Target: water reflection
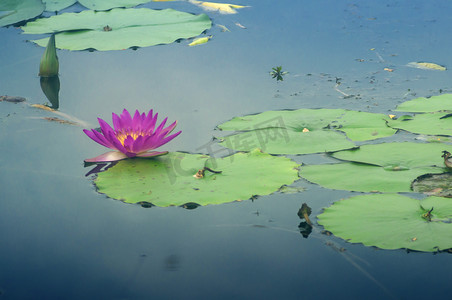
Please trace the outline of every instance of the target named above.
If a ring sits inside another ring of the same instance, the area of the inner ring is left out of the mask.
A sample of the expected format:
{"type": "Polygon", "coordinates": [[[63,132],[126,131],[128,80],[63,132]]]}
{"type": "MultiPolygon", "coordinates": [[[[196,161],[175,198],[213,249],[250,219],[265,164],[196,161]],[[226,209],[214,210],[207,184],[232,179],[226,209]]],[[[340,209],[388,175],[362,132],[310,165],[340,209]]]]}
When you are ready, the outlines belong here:
{"type": "Polygon", "coordinates": [[[165,269],[169,271],[178,271],[180,268],[181,261],[178,255],[172,254],[166,257],[164,262],[165,264],[165,269]]]}
{"type": "Polygon", "coordinates": [[[300,232],[304,238],[308,238],[312,231],[312,224],[309,218],[309,214],[310,215],[312,211],[310,207],[305,203],[303,203],[297,214],[301,220],[305,220],[300,223],[298,227],[300,232]]]}
{"type": "Polygon", "coordinates": [[[58,76],[46,77],[40,77],[40,85],[43,92],[46,97],[50,102],[51,104],[50,108],[55,109],[55,110],[59,108],[59,97],[60,85],[59,76],[57,75],[58,76]]]}
{"type": "Polygon", "coordinates": [[[89,172],[85,174],[85,177],[99,173],[107,170],[117,164],[118,160],[114,162],[98,163],[94,163],[84,162],[84,167],[87,167],[94,166],[89,172]]]}

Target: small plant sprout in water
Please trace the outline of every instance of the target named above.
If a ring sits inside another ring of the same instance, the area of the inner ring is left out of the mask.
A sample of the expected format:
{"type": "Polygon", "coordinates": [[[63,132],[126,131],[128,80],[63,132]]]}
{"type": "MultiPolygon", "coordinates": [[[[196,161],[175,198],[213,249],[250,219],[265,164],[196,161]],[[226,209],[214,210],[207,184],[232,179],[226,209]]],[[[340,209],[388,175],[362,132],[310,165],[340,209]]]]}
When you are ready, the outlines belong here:
{"type": "Polygon", "coordinates": [[[137,109],[132,119],[128,111],[124,109],[121,115],[112,114],[114,129],[103,120],[98,118],[100,126],[100,132],[95,129],[90,130],[84,129],[85,134],[97,143],[114,150],[90,159],[86,159],[85,162],[104,162],[115,161],[133,157],[151,157],[161,155],[168,153],[167,151],[162,152],[150,151],[159,147],[169,142],[181,133],[181,131],[171,135],[169,135],[177,125],[176,121],[164,129],[167,118],[156,128],[158,113],[154,114],[152,108],[147,114],[143,113],[141,115],[137,109]]]}
{"type": "Polygon", "coordinates": [[[271,69],[273,70],[270,72],[270,76],[271,74],[272,78],[276,78],[277,81],[284,81],[283,76],[289,73],[287,72],[282,71],[282,66],[278,66],[271,69]]]}

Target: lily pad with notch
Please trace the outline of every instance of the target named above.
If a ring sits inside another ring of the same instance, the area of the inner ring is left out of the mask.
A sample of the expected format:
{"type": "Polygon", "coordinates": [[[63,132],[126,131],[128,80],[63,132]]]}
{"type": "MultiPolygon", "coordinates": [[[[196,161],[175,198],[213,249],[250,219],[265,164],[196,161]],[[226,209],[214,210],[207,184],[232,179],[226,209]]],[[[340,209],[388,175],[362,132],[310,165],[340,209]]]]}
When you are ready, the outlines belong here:
{"type": "Polygon", "coordinates": [[[318,216],[319,222],[324,228],[339,237],[352,243],[361,243],[367,246],[373,246],[383,249],[406,249],[429,252],[443,251],[452,248],[452,199],[432,196],[422,200],[415,199],[395,194],[372,194],[352,197],[335,202],[332,206],[325,209],[323,213],[318,216]]]}
{"type": "Polygon", "coordinates": [[[271,156],[256,149],[249,153],[238,153],[224,158],[214,159],[206,155],[175,152],[150,159],[131,159],[120,161],[113,167],[104,172],[98,174],[94,182],[99,192],[105,194],[109,197],[129,203],[151,203],[156,206],[179,206],[188,203],[196,203],[200,205],[218,204],[249,199],[255,195],[267,195],[277,191],[281,186],[290,184],[298,179],[298,164],[288,158],[271,156]],[[210,170],[203,172],[201,177],[199,170],[210,170]]]}
{"type": "Polygon", "coordinates": [[[397,131],[385,125],[389,117],[382,114],[377,114],[339,109],[298,109],[300,110],[268,111],[259,114],[233,118],[217,127],[222,130],[237,132],[222,139],[221,145],[240,151],[247,151],[258,146],[268,153],[277,154],[303,154],[335,151],[353,148],[355,144],[348,139],[355,141],[366,141],[393,135],[397,131]]]}
{"type": "Polygon", "coordinates": [[[398,143],[387,143],[368,145],[364,145],[357,149],[340,151],[330,154],[335,158],[346,161],[341,163],[317,165],[303,165],[300,170],[300,175],[309,181],[323,186],[327,188],[334,189],[367,192],[385,192],[390,193],[411,191],[411,183],[418,177],[424,174],[431,173],[444,173],[444,164],[441,155],[443,150],[451,150],[452,146],[436,143],[423,143],[402,142],[398,143]]]}
{"type": "MultiPolygon", "coordinates": [[[[146,47],[161,44],[168,44],[180,39],[195,37],[211,27],[211,20],[207,15],[203,14],[196,15],[171,9],[155,10],[145,8],[131,9],[116,8],[109,11],[96,11],[88,10],[77,13],[65,13],[27,23],[27,25],[22,27],[25,34],[40,34],[57,32],[56,37],[56,46],[61,49],[76,50],[94,49],[102,51],[127,49],[133,47],[146,47]]],[[[47,44],[47,38],[32,41],[43,47],[47,44]]]]}

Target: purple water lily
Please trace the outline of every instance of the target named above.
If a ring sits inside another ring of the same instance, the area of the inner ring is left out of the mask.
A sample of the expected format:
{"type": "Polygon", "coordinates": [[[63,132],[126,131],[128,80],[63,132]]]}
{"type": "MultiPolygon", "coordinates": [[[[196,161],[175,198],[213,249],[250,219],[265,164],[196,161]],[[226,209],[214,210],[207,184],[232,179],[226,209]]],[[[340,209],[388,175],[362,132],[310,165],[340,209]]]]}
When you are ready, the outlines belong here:
{"type": "Polygon", "coordinates": [[[181,131],[171,135],[169,135],[177,125],[176,121],[164,129],[167,118],[156,128],[158,113],[154,115],[152,108],[147,115],[144,113],[140,114],[137,109],[133,117],[125,108],[120,116],[112,112],[112,116],[114,129],[102,119],[98,118],[100,126],[101,132],[94,129],[90,130],[84,129],[85,134],[98,143],[115,151],[111,151],[90,159],[86,159],[85,162],[110,162],[132,157],[150,157],[165,154],[168,152],[149,151],[159,147],[169,142],[181,133],[181,131]]]}

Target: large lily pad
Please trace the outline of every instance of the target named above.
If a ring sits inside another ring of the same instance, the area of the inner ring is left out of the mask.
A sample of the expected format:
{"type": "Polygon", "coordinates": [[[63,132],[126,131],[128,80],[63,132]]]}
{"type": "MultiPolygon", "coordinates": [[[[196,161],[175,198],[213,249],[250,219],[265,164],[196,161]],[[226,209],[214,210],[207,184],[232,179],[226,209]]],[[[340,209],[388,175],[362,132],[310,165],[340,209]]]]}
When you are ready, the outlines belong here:
{"type": "Polygon", "coordinates": [[[333,157],[343,160],[372,164],[388,169],[402,170],[419,167],[426,167],[435,166],[444,167],[442,155],[442,151],[446,150],[452,152],[452,146],[439,143],[425,143],[403,142],[395,142],[393,143],[387,143],[367,145],[363,145],[359,148],[347,151],[340,151],[332,154],[333,157]]]}
{"type": "Polygon", "coordinates": [[[215,160],[205,155],[200,155],[175,152],[151,159],[130,159],[118,162],[118,164],[104,172],[100,173],[95,181],[98,191],[112,198],[121,200],[128,203],[151,203],[157,206],[163,206],[182,205],[188,203],[196,203],[200,205],[217,204],[248,199],[255,195],[266,195],[276,191],[282,186],[293,183],[298,177],[297,164],[288,158],[272,156],[256,150],[249,153],[237,153],[231,156],[215,160]],[[196,178],[192,176],[205,166],[222,173],[213,173],[206,170],[203,178],[196,178]]]}
{"type": "Polygon", "coordinates": [[[400,195],[390,194],[375,194],[373,195],[362,195],[338,201],[318,216],[320,224],[337,236],[353,243],[361,243],[367,246],[374,246],[384,249],[397,249],[404,248],[419,251],[426,251],[431,252],[444,250],[452,248],[452,199],[437,197],[430,197],[423,200],[414,199],[400,195]]]}
{"type": "Polygon", "coordinates": [[[451,151],[452,147],[448,145],[434,143],[430,144],[405,142],[403,143],[387,143],[362,146],[358,149],[337,152],[332,154],[334,157],[352,162],[333,164],[315,165],[303,166],[300,171],[301,176],[312,182],[323,186],[327,188],[365,192],[386,192],[390,193],[399,192],[411,192],[411,183],[418,177],[424,174],[431,173],[440,173],[444,172],[444,165],[441,156],[443,150],[451,151]]]}
{"type": "Polygon", "coordinates": [[[76,3],[78,1],[76,0],[42,0],[42,1],[45,5],[46,8],[44,9],[47,11],[58,11],[68,7],[76,3]]]}
{"type": "Polygon", "coordinates": [[[0,0],[0,27],[17,23],[26,20],[33,18],[39,15],[43,12],[45,7],[40,0],[0,0]]]}
{"type": "Polygon", "coordinates": [[[386,115],[337,109],[301,109],[292,111],[269,111],[258,114],[235,118],[218,126],[219,129],[231,131],[245,131],[226,137],[221,144],[229,148],[245,151],[257,146],[270,153],[279,154],[301,154],[334,151],[351,148],[355,145],[346,138],[358,141],[370,140],[392,135],[396,132],[393,128],[389,128],[385,123],[389,119],[386,115]]]}
{"type": "MultiPolygon", "coordinates": [[[[126,49],[132,47],[144,47],[171,43],[179,39],[194,37],[211,27],[211,21],[206,14],[195,15],[170,9],[160,10],[154,10],[145,8],[135,9],[127,9],[118,8],[108,11],[97,12],[89,10],[78,13],[66,13],[30,22],[22,28],[26,34],[37,34],[59,32],[56,36],[56,48],[72,50],[97,49],[101,51],[126,49]]],[[[41,46],[46,46],[48,38],[32,41],[41,46]]]]}
{"type": "Polygon", "coordinates": [[[432,112],[448,110],[448,111],[452,111],[452,94],[443,94],[438,96],[434,96],[429,98],[420,97],[403,103],[397,106],[396,111],[413,112],[432,112]]]}
{"type": "Polygon", "coordinates": [[[435,113],[429,113],[417,114],[414,116],[403,116],[397,119],[392,120],[388,121],[388,125],[394,128],[402,129],[411,132],[420,134],[433,135],[445,135],[452,136],[452,115],[450,115],[450,112],[437,112],[435,113]]]}
{"type": "Polygon", "coordinates": [[[136,6],[140,4],[146,3],[152,1],[150,0],[78,0],[79,3],[88,8],[94,10],[108,10],[113,8],[122,7],[128,8],[136,6]]]}

